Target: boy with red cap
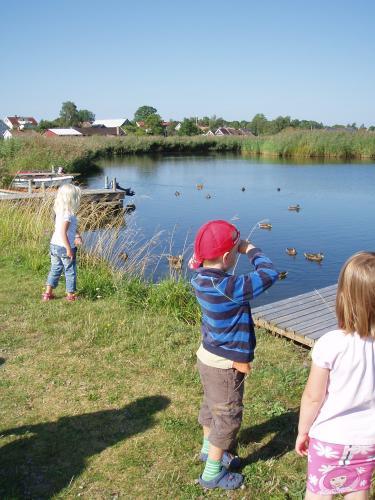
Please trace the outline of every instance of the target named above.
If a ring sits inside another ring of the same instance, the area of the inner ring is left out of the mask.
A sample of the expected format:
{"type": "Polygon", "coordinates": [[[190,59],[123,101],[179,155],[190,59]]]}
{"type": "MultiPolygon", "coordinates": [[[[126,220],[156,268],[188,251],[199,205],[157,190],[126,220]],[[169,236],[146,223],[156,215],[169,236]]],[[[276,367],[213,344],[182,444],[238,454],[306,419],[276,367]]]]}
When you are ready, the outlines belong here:
{"type": "Polygon", "coordinates": [[[203,428],[203,444],[200,457],[206,463],[204,471],[198,482],[205,488],[237,489],[244,482],[241,474],[229,472],[229,468],[237,468],[240,464],[240,459],[228,452],[233,446],[242,421],[244,382],[245,374],[250,373],[250,363],[253,359],[256,342],[249,301],[269,288],[278,279],[278,274],[269,258],[248,241],[240,240],[240,233],[234,225],[222,220],[215,220],[204,224],[197,233],[194,245],[194,254],[189,263],[190,268],[196,270],[196,274],[191,281],[202,312],[202,342],[197,354],[197,364],[204,391],[204,396],[198,419],[203,428]],[[246,254],[255,269],[250,273],[238,276],[227,273],[235,264],[238,254],[246,254]]]}

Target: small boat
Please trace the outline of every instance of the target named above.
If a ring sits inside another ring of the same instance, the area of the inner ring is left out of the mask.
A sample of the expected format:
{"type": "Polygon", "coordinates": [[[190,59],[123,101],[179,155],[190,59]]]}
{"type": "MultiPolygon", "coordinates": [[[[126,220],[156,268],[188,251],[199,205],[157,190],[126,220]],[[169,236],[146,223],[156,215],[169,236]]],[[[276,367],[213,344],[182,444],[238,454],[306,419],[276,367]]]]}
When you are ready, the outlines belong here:
{"type": "Polygon", "coordinates": [[[47,172],[20,171],[16,173],[16,174],[13,180],[12,179],[11,187],[19,189],[28,189],[29,187],[38,189],[42,188],[56,188],[64,184],[70,184],[74,178],[74,174],[62,174],[47,172]]]}
{"type": "Polygon", "coordinates": [[[295,204],[297,205],[292,205],[288,206],[288,210],[291,211],[298,211],[296,212],[300,211],[301,208],[299,204],[295,204]]]}
{"type": "Polygon", "coordinates": [[[198,190],[202,190],[204,186],[202,183],[198,183],[200,184],[196,184],[196,189],[198,190]]]}
{"type": "Polygon", "coordinates": [[[176,255],[178,256],[168,255],[167,258],[169,262],[169,266],[174,269],[179,270],[183,269],[182,268],[183,260],[183,255],[176,255]]]}
{"type": "Polygon", "coordinates": [[[286,278],[288,274],[288,272],[286,271],[281,271],[280,273],[279,271],[278,278],[279,280],[283,280],[286,279],[286,278]]]}
{"type": "Polygon", "coordinates": [[[297,251],[296,248],[292,247],[288,247],[290,248],[286,248],[286,253],[291,256],[293,256],[297,255],[297,251]]]}
{"type": "Polygon", "coordinates": [[[259,223],[258,226],[261,229],[268,229],[268,230],[272,229],[272,224],[268,223],[259,223]]]}
{"type": "Polygon", "coordinates": [[[306,259],[311,261],[320,262],[324,259],[324,254],[320,252],[318,253],[306,253],[305,251],[304,255],[306,259]]]}

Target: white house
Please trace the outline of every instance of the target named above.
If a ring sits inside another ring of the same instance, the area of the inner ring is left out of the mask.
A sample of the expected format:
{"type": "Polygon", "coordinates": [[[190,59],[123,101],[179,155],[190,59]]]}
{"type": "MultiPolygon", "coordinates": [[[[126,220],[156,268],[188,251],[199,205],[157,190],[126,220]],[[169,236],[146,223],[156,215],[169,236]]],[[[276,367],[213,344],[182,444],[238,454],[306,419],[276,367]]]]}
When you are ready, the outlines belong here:
{"type": "Polygon", "coordinates": [[[25,128],[30,128],[35,127],[39,124],[38,123],[34,117],[23,117],[15,115],[16,116],[10,116],[5,118],[4,121],[7,126],[11,129],[17,129],[21,130],[25,128]]]}
{"type": "Polygon", "coordinates": [[[121,127],[124,125],[127,120],[123,118],[118,118],[120,119],[103,119],[95,120],[92,124],[93,127],[101,127],[99,126],[110,128],[117,127],[121,127]]]}
{"type": "Polygon", "coordinates": [[[50,128],[52,129],[47,129],[43,135],[47,137],[52,137],[56,136],[60,137],[81,136],[83,135],[78,131],[73,128],[50,128]]]}

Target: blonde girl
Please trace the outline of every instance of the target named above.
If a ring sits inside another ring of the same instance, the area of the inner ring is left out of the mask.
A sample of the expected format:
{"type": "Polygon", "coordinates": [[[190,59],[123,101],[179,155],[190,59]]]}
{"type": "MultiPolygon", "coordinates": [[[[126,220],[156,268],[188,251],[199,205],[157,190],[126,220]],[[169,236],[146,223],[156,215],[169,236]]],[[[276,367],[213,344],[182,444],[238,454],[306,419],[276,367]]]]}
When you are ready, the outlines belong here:
{"type": "Polygon", "coordinates": [[[345,264],[340,274],[336,300],[336,312],[339,329],[329,332],[317,341],[312,352],[312,365],[310,375],[302,397],[298,433],[295,449],[299,455],[308,457],[308,464],[306,500],[331,500],[335,494],[343,494],[345,499],[358,500],[368,499],[371,486],[371,479],[375,466],[375,252],[361,252],[351,257],[345,264]]]}
{"type": "Polygon", "coordinates": [[[55,227],[50,244],[51,268],[47,280],[46,290],[42,297],[43,301],[48,301],[54,298],[53,289],[57,287],[61,275],[64,270],[66,282],[67,301],[73,301],[77,299],[76,293],[76,246],[82,243],[82,239],[77,230],[77,212],[80,204],[81,192],[80,188],[71,184],[65,184],[58,189],[54,205],[55,219],[55,227]]]}

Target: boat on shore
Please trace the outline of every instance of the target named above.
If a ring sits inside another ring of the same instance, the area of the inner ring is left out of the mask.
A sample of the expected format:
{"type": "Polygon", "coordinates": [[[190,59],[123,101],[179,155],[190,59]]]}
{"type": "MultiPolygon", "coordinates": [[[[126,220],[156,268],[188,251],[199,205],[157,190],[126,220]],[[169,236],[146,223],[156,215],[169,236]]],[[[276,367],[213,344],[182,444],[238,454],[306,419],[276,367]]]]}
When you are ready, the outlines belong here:
{"type": "Polygon", "coordinates": [[[70,184],[73,180],[76,174],[71,174],[48,172],[18,171],[16,174],[11,183],[11,188],[21,190],[25,189],[26,191],[30,186],[32,190],[33,189],[57,188],[64,184],[70,184]]]}

